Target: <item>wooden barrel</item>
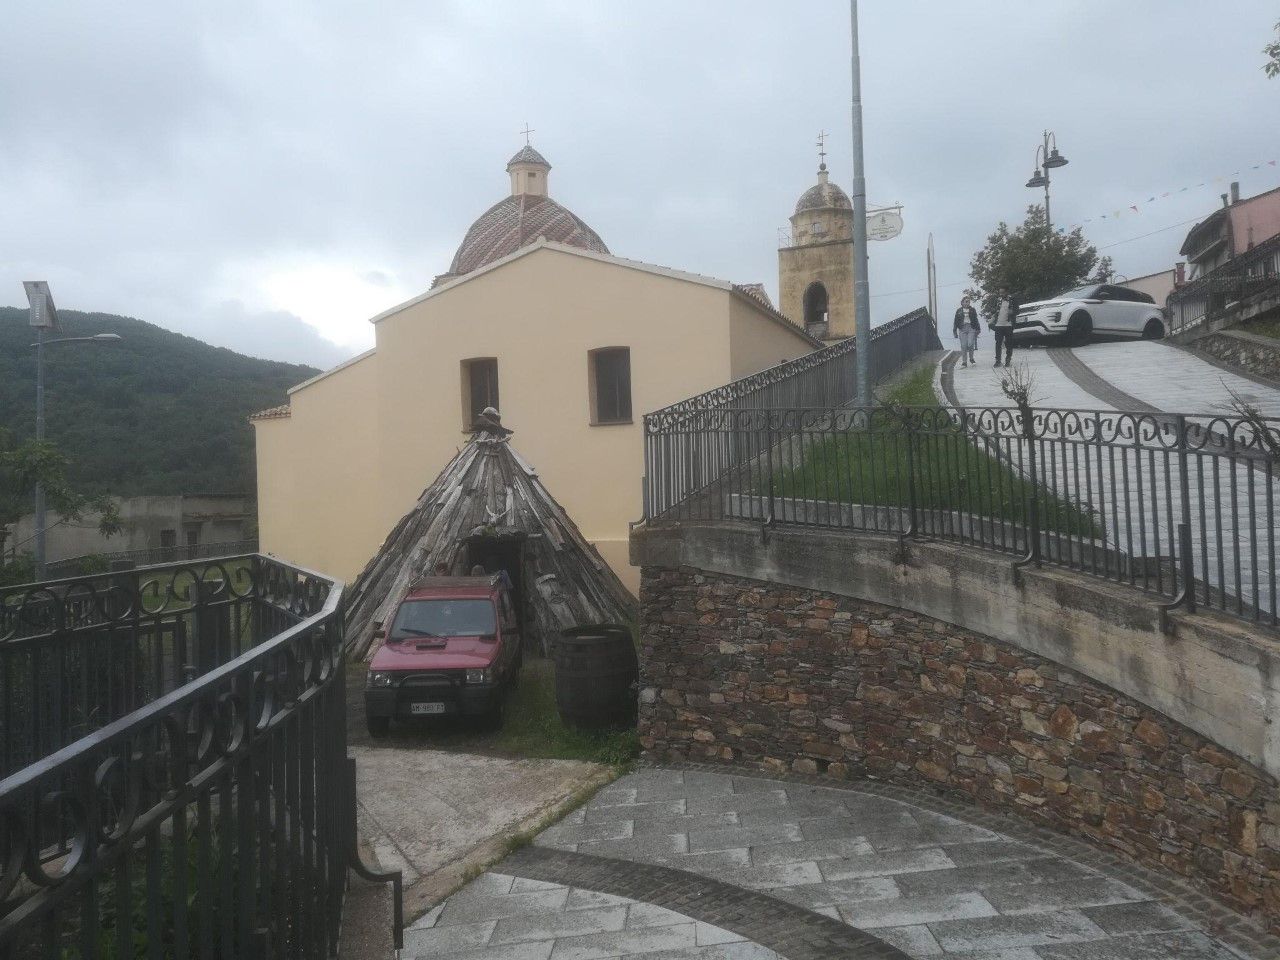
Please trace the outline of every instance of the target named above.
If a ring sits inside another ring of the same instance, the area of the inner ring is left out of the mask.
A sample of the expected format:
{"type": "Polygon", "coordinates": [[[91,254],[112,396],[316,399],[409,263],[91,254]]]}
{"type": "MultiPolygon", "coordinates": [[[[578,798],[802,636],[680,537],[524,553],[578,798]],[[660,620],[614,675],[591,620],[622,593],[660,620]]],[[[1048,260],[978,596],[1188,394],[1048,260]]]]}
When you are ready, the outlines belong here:
{"type": "Polygon", "coordinates": [[[638,659],[630,628],[619,624],[602,624],[563,630],[554,648],[556,702],[559,714],[565,724],[574,728],[593,730],[635,726],[637,713],[638,659]]]}

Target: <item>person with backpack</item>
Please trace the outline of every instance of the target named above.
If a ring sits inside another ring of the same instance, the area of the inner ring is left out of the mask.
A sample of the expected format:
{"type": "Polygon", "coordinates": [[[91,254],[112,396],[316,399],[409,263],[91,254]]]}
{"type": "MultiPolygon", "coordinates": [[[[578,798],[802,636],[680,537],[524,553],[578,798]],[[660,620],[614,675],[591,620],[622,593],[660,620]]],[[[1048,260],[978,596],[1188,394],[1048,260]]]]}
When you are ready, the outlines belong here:
{"type": "Polygon", "coordinates": [[[977,311],[971,304],[970,297],[964,296],[955,314],[953,325],[953,333],[959,340],[961,347],[962,367],[967,367],[972,364],[976,366],[975,352],[980,328],[980,321],[977,311]]]}

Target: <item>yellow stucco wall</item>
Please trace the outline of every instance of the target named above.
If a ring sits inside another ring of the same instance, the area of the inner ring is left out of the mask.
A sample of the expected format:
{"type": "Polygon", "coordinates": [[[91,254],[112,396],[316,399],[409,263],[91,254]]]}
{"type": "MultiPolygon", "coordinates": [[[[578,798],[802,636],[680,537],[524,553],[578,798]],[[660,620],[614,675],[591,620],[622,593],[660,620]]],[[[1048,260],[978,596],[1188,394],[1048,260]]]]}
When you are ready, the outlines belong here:
{"type": "Polygon", "coordinates": [[[460,360],[496,357],[502,422],[514,431],[513,446],[537,470],[550,491],[633,591],[639,576],[627,561],[628,523],[640,518],[643,468],[643,414],[811,349],[800,337],[724,289],[627,267],[614,261],[541,247],[385,315],[377,321],[375,355],[293,393],[291,419],[258,422],[262,547],[292,560],[348,579],[358,573],[383,538],[464,442],[460,360]],[[633,423],[592,426],[590,418],[588,351],[623,346],[630,348],[633,423]],[[291,472],[278,462],[290,453],[298,466],[291,472]],[[334,523],[323,519],[337,511],[346,514],[334,523]],[[279,491],[291,489],[290,503],[279,491]]]}
{"type": "Polygon", "coordinates": [[[278,557],[350,581],[375,551],[387,530],[381,521],[376,414],[376,355],[372,353],[290,393],[290,418],[256,421],[258,468],[260,549],[278,557]]]}
{"type": "Polygon", "coordinates": [[[730,356],[732,379],[745,377],[782,362],[809,353],[811,348],[788,328],[778,323],[770,323],[762,319],[758,310],[739,296],[730,300],[730,356]]]}

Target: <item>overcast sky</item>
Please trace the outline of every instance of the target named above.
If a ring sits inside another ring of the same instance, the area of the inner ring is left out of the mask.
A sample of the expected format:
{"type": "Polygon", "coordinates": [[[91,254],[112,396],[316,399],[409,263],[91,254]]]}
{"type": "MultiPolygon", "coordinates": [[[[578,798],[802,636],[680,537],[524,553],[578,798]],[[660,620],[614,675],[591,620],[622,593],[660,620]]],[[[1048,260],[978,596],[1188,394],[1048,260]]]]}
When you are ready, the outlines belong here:
{"type": "MultiPolygon", "coordinates": [[[[59,306],[126,314],[255,355],[329,365],[373,344],[368,317],[424,290],[447,266],[469,223],[510,189],[504,167],[529,121],[535,146],[552,162],[551,193],[595,228],[615,254],[742,282],[761,281],[777,296],[776,233],[816,174],[815,136],[827,130],[831,175],[848,189],[850,176],[848,4],[837,0],[632,0],[492,0],[412,2],[52,2],[9,5],[0,83],[0,303],[24,305],[20,280],[49,279],[59,306]]],[[[1210,213],[1236,170],[1246,196],[1280,184],[1280,81],[1264,78],[1261,52],[1280,14],[1275,0],[1074,0],[1055,3],[863,0],[861,31],[868,193],[874,204],[903,203],[906,231],[870,248],[873,322],[882,323],[923,303],[925,238],[936,236],[940,303],[949,311],[965,283],[970,257],[1000,218],[1018,222],[1039,193],[1024,187],[1043,128],[1050,127],[1070,165],[1054,173],[1054,223],[1078,223],[1128,277],[1171,267],[1187,227],[1163,229],[1210,213]]]]}

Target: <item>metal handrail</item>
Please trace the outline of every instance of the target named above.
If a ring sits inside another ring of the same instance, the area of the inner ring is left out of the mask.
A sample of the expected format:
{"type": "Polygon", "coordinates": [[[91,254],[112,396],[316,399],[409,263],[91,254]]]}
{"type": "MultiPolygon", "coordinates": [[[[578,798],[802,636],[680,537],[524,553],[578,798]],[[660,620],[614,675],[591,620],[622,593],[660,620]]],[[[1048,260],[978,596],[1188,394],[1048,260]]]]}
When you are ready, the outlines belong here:
{"type": "Polygon", "coordinates": [[[1015,555],[1018,567],[1049,564],[1125,583],[1186,607],[1199,606],[1272,628],[1280,626],[1277,592],[1280,491],[1276,450],[1280,450],[1280,420],[1217,415],[1011,408],[817,407],[768,408],[720,407],[673,418],[646,418],[645,520],[649,523],[731,519],[924,537],[1015,555]]]}
{"type": "MultiPolygon", "coordinates": [[[[180,671],[165,670],[153,697],[0,779],[0,955],[133,956],[140,931],[158,954],[328,958],[336,950],[348,869],[401,887],[399,874],[371,872],[357,862],[354,781],[346,755],[346,690],[343,651],[343,584],[302,568],[257,555],[128,571],[124,593],[118,573],[0,590],[0,604],[48,616],[38,646],[29,631],[0,642],[0,670],[6,678],[44,647],[81,651],[91,668],[73,671],[75,689],[62,689],[60,671],[53,672],[64,701],[102,682],[109,690],[134,681],[137,670],[163,666],[179,652],[187,658],[180,671]],[[155,659],[116,657],[119,641],[162,638],[155,659]],[[154,629],[159,624],[188,623],[185,645],[177,643],[178,632],[154,629]]],[[[399,947],[402,910],[396,902],[394,935],[399,947]]]]}

